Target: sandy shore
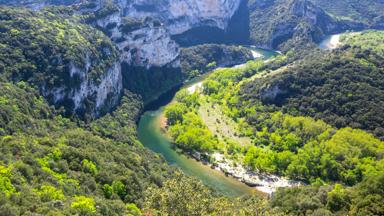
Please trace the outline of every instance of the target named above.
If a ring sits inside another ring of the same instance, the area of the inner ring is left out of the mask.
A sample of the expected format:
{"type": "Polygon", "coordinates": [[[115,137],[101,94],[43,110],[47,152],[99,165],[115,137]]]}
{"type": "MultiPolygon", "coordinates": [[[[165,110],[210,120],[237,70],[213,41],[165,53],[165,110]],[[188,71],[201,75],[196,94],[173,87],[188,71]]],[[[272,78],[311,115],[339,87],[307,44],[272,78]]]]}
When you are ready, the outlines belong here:
{"type": "Polygon", "coordinates": [[[159,127],[164,131],[166,131],[167,125],[167,118],[166,118],[164,113],[161,113],[161,114],[158,121],[159,127]]]}
{"type": "Polygon", "coordinates": [[[252,187],[254,187],[258,190],[265,193],[270,194],[274,193],[278,188],[287,187],[293,187],[303,185],[302,182],[290,180],[284,177],[279,176],[271,174],[263,173],[249,170],[245,168],[241,165],[232,165],[236,163],[230,160],[225,158],[223,154],[217,153],[213,153],[215,154],[210,155],[214,161],[213,169],[214,168],[232,176],[242,182],[252,187]]]}

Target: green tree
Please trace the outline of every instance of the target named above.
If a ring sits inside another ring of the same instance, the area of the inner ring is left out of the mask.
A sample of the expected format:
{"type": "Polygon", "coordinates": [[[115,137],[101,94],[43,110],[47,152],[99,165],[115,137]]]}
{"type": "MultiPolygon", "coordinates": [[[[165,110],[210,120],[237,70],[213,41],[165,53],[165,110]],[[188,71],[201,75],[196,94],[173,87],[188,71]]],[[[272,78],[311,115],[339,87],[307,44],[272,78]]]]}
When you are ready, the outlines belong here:
{"type": "Polygon", "coordinates": [[[97,172],[97,168],[96,164],[91,161],[89,161],[86,159],[85,158],[82,162],[82,166],[85,172],[91,173],[91,174],[95,175],[97,172]]]}
{"type": "Polygon", "coordinates": [[[112,197],[113,193],[113,187],[111,185],[105,184],[103,187],[104,196],[109,199],[112,197]]]}
{"type": "Polygon", "coordinates": [[[204,94],[205,94],[209,95],[218,93],[220,87],[220,83],[214,80],[208,80],[203,83],[203,90],[204,94]]]}
{"type": "Polygon", "coordinates": [[[92,214],[96,212],[95,202],[94,202],[93,198],[91,198],[83,196],[76,196],[74,199],[74,200],[71,205],[71,209],[75,210],[73,211],[81,215],[87,215],[92,214]]]}
{"type": "Polygon", "coordinates": [[[12,194],[16,192],[16,190],[14,186],[12,184],[10,178],[11,178],[11,174],[10,169],[12,168],[7,168],[3,166],[0,165],[0,191],[4,193],[6,196],[10,196],[12,194]]]}
{"type": "Polygon", "coordinates": [[[344,211],[349,209],[350,202],[350,198],[343,186],[339,184],[335,184],[333,190],[329,192],[328,193],[327,204],[326,204],[328,209],[329,209],[333,212],[337,212],[343,210],[345,210],[344,211]]]}
{"type": "Polygon", "coordinates": [[[121,197],[123,200],[126,194],[125,186],[122,182],[117,180],[118,181],[113,181],[112,186],[114,194],[115,193],[121,197]]]}
{"type": "Polygon", "coordinates": [[[142,214],[140,210],[134,203],[129,203],[131,204],[126,204],[126,208],[128,212],[128,216],[141,216],[142,214]]]}
{"type": "Polygon", "coordinates": [[[183,103],[175,103],[166,107],[164,111],[169,125],[174,125],[177,123],[181,123],[183,120],[183,116],[187,111],[188,110],[186,105],[183,103]]]}
{"type": "Polygon", "coordinates": [[[38,195],[43,202],[47,202],[55,200],[65,200],[65,197],[63,191],[52,186],[48,185],[44,185],[39,188],[41,189],[35,190],[38,195]]]}

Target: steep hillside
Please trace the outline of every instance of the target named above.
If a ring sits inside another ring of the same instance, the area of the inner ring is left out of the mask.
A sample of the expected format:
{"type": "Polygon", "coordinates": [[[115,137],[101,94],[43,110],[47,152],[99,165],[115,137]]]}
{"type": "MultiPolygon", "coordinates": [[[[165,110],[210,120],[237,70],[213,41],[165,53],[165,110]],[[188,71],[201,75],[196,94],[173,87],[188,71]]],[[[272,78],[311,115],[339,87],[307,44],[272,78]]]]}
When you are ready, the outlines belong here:
{"type": "Polygon", "coordinates": [[[98,116],[111,110],[118,102],[122,88],[122,78],[118,52],[110,40],[101,32],[80,23],[76,17],[71,16],[67,10],[45,11],[38,12],[29,10],[0,7],[0,73],[2,77],[15,82],[23,80],[33,84],[49,102],[57,107],[64,107],[67,115],[75,113],[82,115],[86,114],[90,117],[98,116]]]}
{"type": "Polygon", "coordinates": [[[383,29],[384,3],[376,0],[363,1],[347,0],[338,0],[334,1],[324,0],[264,0],[258,1],[252,0],[248,2],[248,6],[250,13],[250,21],[251,43],[261,46],[277,49],[288,50],[297,45],[320,41],[326,35],[342,32],[349,30],[358,30],[374,28],[379,29],[383,29]]]}
{"type": "Polygon", "coordinates": [[[384,33],[379,31],[346,34],[341,37],[341,47],[332,51],[314,50],[314,43],[323,36],[338,31],[382,26],[383,21],[381,11],[382,0],[360,2],[352,0],[329,1],[311,0],[148,0],[0,0],[0,4],[22,5],[40,10],[32,10],[0,6],[0,215],[240,215],[384,215],[384,109],[384,33]],[[173,166],[169,166],[163,158],[143,147],[137,138],[136,124],[145,102],[151,101],[162,93],[190,78],[217,67],[238,64],[251,58],[251,52],[238,46],[202,45],[181,49],[176,41],[190,40],[198,32],[197,44],[206,39],[248,42],[248,21],[251,26],[251,42],[260,46],[278,48],[289,52],[265,61],[251,61],[241,67],[217,69],[193,90],[185,89],[177,94],[175,99],[164,111],[167,122],[167,129],[176,146],[188,153],[201,153],[207,162],[250,185],[254,185],[274,194],[268,199],[253,196],[237,198],[228,198],[216,193],[194,178],[186,176],[173,166]],[[291,47],[298,47],[306,52],[294,53],[291,47]],[[62,7],[41,8],[51,5],[66,5],[62,7]],[[296,186],[275,191],[277,187],[296,186]],[[226,36],[241,31],[231,39],[226,36]],[[245,175],[235,175],[237,171],[245,175]]]}
{"type": "Polygon", "coordinates": [[[339,184],[332,186],[314,186],[284,189],[277,192],[270,202],[272,207],[278,209],[286,214],[297,215],[319,215],[323,216],[336,215],[382,215],[384,212],[383,200],[384,202],[384,189],[382,186],[384,182],[384,175],[382,174],[366,180],[355,186],[346,188],[339,184]]]}
{"type": "Polygon", "coordinates": [[[148,2],[138,1],[114,1],[110,0],[92,1],[82,1],[68,0],[64,1],[48,0],[28,0],[24,1],[0,1],[1,4],[20,6],[21,5],[38,9],[51,5],[71,5],[70,9],[86,18],[83,21],[102,30],[113,41],[120,53],[119,60],[122,65],[123,86],[131,91],[142,95],[145,102],[149,102],[163,93],[183,82],[183,76],[180,67],[180,48],[172,36],[180,35],[192,29],[205,28],[214,29],[224,32],[231,26],[238,27],[232,21],[232,17],[239,17],[240,21],[248,16],[241,16],[236,13],[241,5],[241,0],[232,0],[228,1],[216,0],[208,2],[200,0],[191,0],[185,1],[173,0],[148,2]]]}
{"type": "Polygon", "coordinates": [[[146,150],[137,143],[135,136],[135,129],[134,120],[121,114],[138,112],[140,105],[134,97],[128,95],[123,100],[123,105],[115,112],[93,123],[89,129],[81,128],[68,119],[62,117],[49,107],[36,91],[23,82],[15,84],[0,82],[0,144],[0,190],[1,198],[0,211],[1,215],[50,214],[57,214],[61,212],[65,214],[128,214],[134,205],[125,205],[129,203],[142,204],[145,190],[149,186],[161,185],[164,178],[170,176],[171,171],[159,157],[146,150]],[[121,124],[116,124],[118,117],[121,124]],[[119,132],[113,128],[121,128],[119,132]]]}
{"type": "Polygon", "coordinates": [[[141,97],[126,91],[120,101],[121,83],[120,69],[110,72],[111,65],[119,65],[118,53],[110,40],[100,32],[79,22],[83,17],[72,14],[71,10],[63,8],[54,8],[38,11],[1,7],[0,12],[0,76],[0,215],[137,215],[157,213],[161,215],[178,215],[182,213],[207,215],[211,214],[252,215],[267,209],[265,202],[256,198],[248,199],[231,199],[217,195],[197,180],[187,177],[165,163],[161,157],[144,148],[136,139],[136,126],[137,118],[142,108],[141,97]],[[105,103],[110,107],[119,105],[115,111],[96,120],[84,122],[74,117],[70,119],[62,116],[61,104],[68,115],[76,112],[97,115],[107,110],[97,108],[97,100],[105,100],[104,96],[108,99],[105,103]],[[116,73],[119,79],[108,82],[108,87],[103,84],[109,75],[116,73]],[[48,101],[56,105],[59,109],[49,105],[48,101]]]}
{"type": "Polygon", "coordinates": [[[370,31],[357,34],[353,34],[342,36],[342,40],[343,46],[334,52],[325,54],[317,53],[296,64],[281,75],[270,77],[245,84],[242,88],[241,94],[243,99],[258,101],[259,99],[266,104],[273,104],[282,108],[285,112],[297,115],[306,115],[321,119],[339,128],[347,126],[364,129],[373,132],[376,136],[384,138],[384,118],[383,114],[384,88],[384,75],[383,71],[384,57],[383,52],[384,32],[370,31]]]}
{"type": "Polygon", "coordinates": [[[367,0],[363,1],[355,0],[340,0],[336,1],[332,0],[310,0],[333,16],[339,19],[344,19],[349,20],[352,22],[360,22],[372,28],[384,28],[384,2],[380,0],[367,0]]]}
{"type": "Polygon", "coordinates": [[[297,43],[306,43],[318,40],[325,35],[342,28],[340,28],[335,20],[327,14],[320,8],[308,1],[304,0],[280,0],[266,1],[268,0],[258,1],[253,0],[248,2],[250,13],[250,22],[251,42],[259,46],[271,48],[279,48],[279,46],[289,40],[293,40],[297,43]]]}

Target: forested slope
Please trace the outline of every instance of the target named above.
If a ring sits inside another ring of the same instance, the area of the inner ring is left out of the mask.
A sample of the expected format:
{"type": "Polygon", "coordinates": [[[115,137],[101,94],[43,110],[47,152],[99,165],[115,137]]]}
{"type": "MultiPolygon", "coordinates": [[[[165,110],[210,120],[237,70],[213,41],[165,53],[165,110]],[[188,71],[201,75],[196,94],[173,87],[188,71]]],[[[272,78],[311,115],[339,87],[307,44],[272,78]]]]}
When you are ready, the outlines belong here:
{"type": "Polygon", "coordinates": [[[0,82],[0,214],[9,216],[34,214],[49,215],[133,215],[138,216],[143,214],[178,215],[206,215],[210,214],[229,215],[255,215],[269,210],[266,201],[256,197],[231,199],[216,194],[196,179],[188,177],[173,168],[169,167],[161,157],[143,147],[137,140],[134,115],[141,109],[136,96],[128,93],[123,97],[121,106],[115,111],[87,125],[82,122],[76,122],[58,115],[32,87],[22,81],[16,84],[0,82]]]}
{"type": "Polygon", "coordinates": [[[34,90],[25,83],[12,84],[0,82],[1,138],[0,187],[2,200],[1,209],[2,214],[11,215],[21,215],[29,213],[50,214],[61,212],[67,214],[85,214],[89,213],[112,214],[117,212],[128,213],[130,208],[124,203],[131,203],[142,204],[144,190],[151,185],[160,185],[165,176],[170,177],[170,170],[161,159],[139,145],[135,137],[135,127],[131,119],[118,114],[138,110],[133,100],[124,99],[124,104],[128,103],[115,112],[114,116],[123,119],[128,130],[119,133],[119,139],[112,140],[106,137],[112,126],[105,126],[118,121],[107,116],[92,124],[90,129],[78,127],[76,123],[59,115],[45,103],[43,98],[34,90]],[[102,134],[104,138],[97,135],[102,134]],[[103,128],[102,132],[99,128],[103,128]]]}
{"type": "Polygon", "coordinates": [[[329,34],[337,29],[342,29],[343,27],[321,9],[311,2],[303,0],[276,0],[270,1],[266,0],[258,1],[253,0],[248,2],[250,13],[250,42],[259,46],[263,46],[275,49],[281,49],[280,46],[287,42],[292,41],[289,46],[295,46],[298,44],[302,44],[309,43],[320,40],[323,36],[329,34]]]}
{"type": "Polygon", "coordinates": [[[384,2],[380,0],[367,0],[363,1],[355,0],[339,0],[335,1],[331,0],[310,0],[317,5],[322,8],[333,16],[337,17],[340,19],[346,19],[352,22],[359,22],[364,24],[372,28],[384,28],[384,2]]]}
{"type": "Polygon", "coordinates": [[[71,115],[76,113],[85,116],[92,117],[104,114],[109,111],[117,104],[121,89],[121,74],[117,51],[112,41],[101,32],[89,26],[82,24],[81,17],[74,15],[68,8],[55,8],[39,11],[12,8],[0,7],[0,72],[3,78],[16,82],[25,81],[35,86],[50,103],[58,108],[63,107],[66,114],[71,115]]]}
{"type": "MultiPolygon", "coordinates": [[[[82,23],[82,17],[65,8],[50,8],[39,11],[0,7],[0,215],[220,215],[332,215],[383,215],[384,177],[384,143],[379,139],[383,133],[383,37],[381,32],[370,32],[343,38],[344,46],[331,53],[316,53],[294,64],[279,68],[288,62],[289,56],[281,56],[268,63],[250,62],[243,68],[218,70],[204,83],[201,95],[182,92],[166,111],[170,133],[178,146],[187,151],[219,152],[252,171],[287,176],[312,186],[278,190],[271,200],[263,200],[256,197],[229,198],[218,195],[197,180],[186,176],[167,164],[161,157],[144,148],[138,141],[136,135],[137,118],[142,109],[141,97],[123,89],[105,88],[101,84],[107,75],[119,70],[109,70],[118,64],[118,54],[113,43],[100,31],[82,23]],[[209,103],[209,110],[218,108],[240,128],[235,136],[250,138],[250,145],[241,145],[234,140],[219,140],[199,116],[199,108],[209,103]],[[69,101],[81,87],[81,83],[112,90],[105,98],[115,98],[105,102],[109,107],[95,107],[98,98],[93,90],[79,102],[69,101]],[[92,112],[107,113],[114,106],[114,111],[96,120],[92,112]],[[62,93],[68,97],[55,100],[62,93]],[[85,79],[80,79],[79,71],[83,72],[85,79]],[[75,111],[83,117],[86,121],[79,119],[75,111]],[[77,111],[76,104],[81,106],[77,111]]],[[[274,17],[277,24],[288,22],[288,29],[300,29],[270,40],[274,27],[259,33],[268,34],[260,44],[278,45],[293,36],[309,43],[314,33],[322,32],[324,22],[314,26],[303,17],[291,12],[291,8],[280,5],[277,9],[288,16],[278,16],[269,8],[268,17],[274,17]]],[[[201,49],[217,52],[218,56],[196,55],[193,48],[186,52],[186,68],[203,70],[211,68],[212,59],[221,59],[221,47],[210,45],[201,49]],[[189,63],[191,56],[200,60],[189,63]]],[[[132,81],[144,92],[153,86],[143,80],[151,76],[159,82],[182,78],[168,73],[155,76],[145,67],[132,81]]],[[[247,56],[242,49],[232,48],[234,55],[247,56]]],[[[269,1],[260,1],[258,7],[265,7],[269,1]]],[[[71,3],[75,1],[48,1],[54,3],[71,3]]],[[[284,28],[276,28],[284,33],[284,28]]]]}
{"type": "Polygon", "coordinates": [[[249,25],[250,35],[250,42],[257,45],[285,51],[297,47],[304,50],[303,44],[313,43],[317,43],[327,35],[348,31],[360,31],[364,29],[384,29],[384,2],[376,0],[359,1],[355,0],[254,0],[249,0],[248,5],[250,16],[250,21],[249,25]]]}
{"type": "Polygon", "coordinates": [[[306,58],[280,75],[269,77],[245,84],[240,91],[243,100],[259,101],[259,98],[265,104],[273,104],[282,108],[285,112],[290,114],[311,116],[317,119],[321,119],[339,128],[347,126],[364,129],[372,132],[378,137],[384,138],[384,74],[383,70],[384,60],[383,50],[384,32],[369,31],[363,33],[342,35],[342,47],[331,53],[317,53],[306,58]]]}

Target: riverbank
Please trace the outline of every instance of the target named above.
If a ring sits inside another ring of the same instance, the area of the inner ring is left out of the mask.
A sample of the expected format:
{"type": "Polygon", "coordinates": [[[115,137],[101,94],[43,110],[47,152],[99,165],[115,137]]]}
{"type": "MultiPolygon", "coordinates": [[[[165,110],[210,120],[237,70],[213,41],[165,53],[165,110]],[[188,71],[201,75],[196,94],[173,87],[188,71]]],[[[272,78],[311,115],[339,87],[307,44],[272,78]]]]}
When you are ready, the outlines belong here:
{"type": "Polygon", "coordinates": [[[237,165],[233,160],[227,159],[223,154],[215,153],[210,156],[214,162],[211,166],[215,169],[223,172],[227,175],[230,175],[251,187],[255,187],[257,190],[270,195],[274,192],[279,188],[286,187],[294,187],[299,186],[304,184],[297,181],[287,179],[287,178],[271,174],[254,171],[247,169],[241,165],[237,165]]]}
{"type": "MultiPolygon", "coordinates": [[[[201,153],[196,151],[192,152],[186,152],[181,150],[177,152],[185,153],[206,166],[210,167],[215,170],[219,171],[223,173],[227,176],[230,176],[256,190],[265,194],[270,195],[274,192],[279,188],[286,187],[294,187],[304,185],[304,183],[298,181],[290,180],[284,177],[272,174],[264,173],[257,171],[252,170],[245,167],[226,157],[224,154],[218,153],[209,154],[205,153],[201,153]]],[[[167,121],[166,117],[162,114],[159,119],[159,125],[164,136],[169,138],[169,135],[167,133],[167,121]]]]}
{"type": "Polygon", "coordinates": [[[171,140],[164,129],[166,120],[163,116],[163,110],[160,109],[155,111],[148,111],[141,116],[138,128],[138,136],[141,143],[149,149],[161,155],[169,165],[177,167],[187,175],[198,179],[217,193],[230,197],[239,197],[252,195],[256,195],[260,197],[267,197],[267,195],[258,191],[254,188],[250,187],[230,176],[226,176],[223,172],[213,169],[209,166],[205,165],[201,162],[186,154],[182,154],[179,150],[175,149],[171,140]],[[159,127],[163,124],[163,128],[159,127]]]}
{"type": "MultiPolygon", "coordinates": [[[[224,163],[220,161],[210,164],[209,161],[202,158],[199,160],[195,160],[196,156],[202,154],[197,154],[181,152],[181,149],[176,149],[170,137],[167,133],[167,121],[163,112],[163,106],[173,103],[174,99],[167,97],[165,101],[161,101],[155,104],[162,104],[155,109],[149,109],[157,111],[148,111],[144,113],[140,119],[138,130],[138,136],[141,143],[146,147],[155,152],[160,153],[169,164],[173,166],[179,167],[182,171],[188,175],[196,177],[215,191],[224,195],[232,197],[237,197],[247,195],[252,195],[257,194],[261,197],[266,197],[275,190],[263,189],[264,185],[258,185],[259,189],[255,186],[251,187],[253,179],[252,175],[248,176],[242,172],[231,172],[231,167],[225,173],[223,168],[232,166],[231,163],[224,163]],[[248,185],[243,182],[248,182],[248,185]]],[[[183,86],[189,93],[193,93],[202,89],[205,78],[209,76],[209,72],[205,74],[185,82],[183,86]]],[[[266,60],[278,54],[275,52],[265,50],[255,49],[258,53],[258,58],[266,60]]],[[[236,67],[241,67],[246,64],[239,65],[236,67]]],[[[260,175],[259,179],[263,179],[260,175]]]]}
{"type": "MultiPolygon", "coordinates": [[[[214,169],[224,173],[225,175],[230,176],[247,185],[254,188],[259,191],[266,194],[271,194],[281,187],[292,187],[302,185],[302,183],[279,176],[260,172],[256,170],[252,170],[230,159],[223,154],[217,153],[209,154],[193,151],[195,152],[183,152],[194,158],[198,161],[214,169]]],[[[210,104],[206,105],[200,104],[199,115],[204,121],[211,132],[222,141],[229,140],[233,140],[244,146],[251,145],[251,141],[238,136],[239,132],[233,121],[230,125],[231,119],[226,118],[222,112],[218,112],[218,108],[210,104]]],[[[200,80],[192,84],[184,87],[189,94],[197,93],[202,94],[203,86],[203,80],[200,80]]],[[[159,125],[165,136],[170,137],[167,133],[167,121],[164,115],[162,115],[159,125]]],[[[264,54],[253,51],[255,58],[262,58],[266,56],[264,54]]],[[[240,68],[245,66],[247,64],[241,64],[233,67],[234,68],[240,68]]],[[[271,74],[275,74],[273,71],[271,74]]]]}

